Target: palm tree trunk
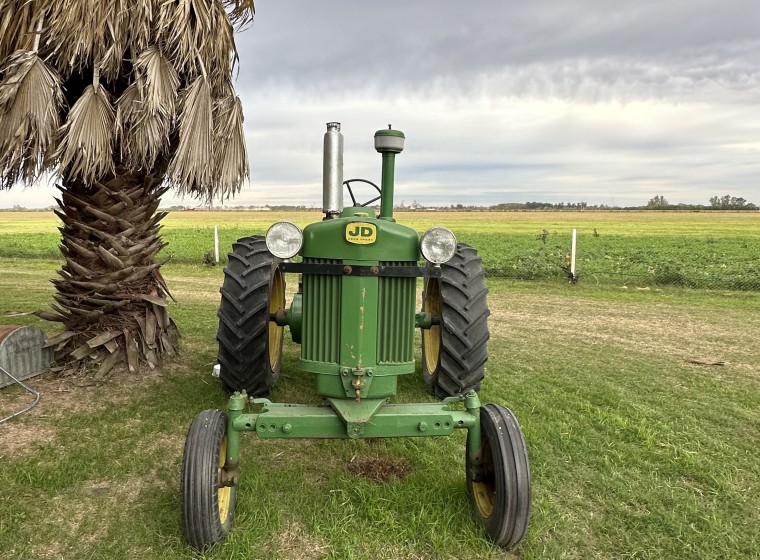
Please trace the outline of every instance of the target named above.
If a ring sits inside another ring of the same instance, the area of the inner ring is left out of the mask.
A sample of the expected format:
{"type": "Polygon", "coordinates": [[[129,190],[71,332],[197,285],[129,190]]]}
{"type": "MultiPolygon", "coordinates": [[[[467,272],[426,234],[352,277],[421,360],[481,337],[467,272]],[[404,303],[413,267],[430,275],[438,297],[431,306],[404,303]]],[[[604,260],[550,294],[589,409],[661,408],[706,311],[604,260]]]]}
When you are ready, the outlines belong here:
{"type": "Polygon", "coordinates": [[[114,175],[89,187],[77,179],[64,178],[60,188],[62,195],[56,213],[63,222],[61,249],[65,263],[59,272],[60,278],[53,280],[56,289],[54,313],[40,312],[42,318],[61,322],[65,330],[48,342],[56,346],[56,357],[70,369],[76,369],[94,362],[100,364],[97,376],[105,376],[117,363],[126,363],[131,371],[137,371],[143,362],[153,368],[162,356],[175,352],[177,330],[167,311],[167,296],[171,297],[160,271],[161,262],[156,262],[156,255],[166,244],[159,238],[160,222],[167,212],[156,212],[162,194],[168,189],[160,187],[166,167],[150,172],[130,172],[118,166],[114,175]]]}

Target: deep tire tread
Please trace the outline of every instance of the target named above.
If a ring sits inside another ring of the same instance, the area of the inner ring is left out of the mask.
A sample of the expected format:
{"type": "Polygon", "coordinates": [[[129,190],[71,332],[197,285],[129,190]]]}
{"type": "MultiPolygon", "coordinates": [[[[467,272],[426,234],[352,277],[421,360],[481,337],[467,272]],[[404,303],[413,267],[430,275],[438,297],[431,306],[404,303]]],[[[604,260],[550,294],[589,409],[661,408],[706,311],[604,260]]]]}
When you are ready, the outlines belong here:
{"type": "Polygon", "coordinates": [[[438,281],[441,300],[441,342],[439,362],[434,372],[429,372],[423,359],[424,377],[430,382],[431,392],[440,398],[465,394],[471,390],[478,390],[485,375],[485,367],[488,357],[487,343],[490,337],[487,320],[490,314],[486,298],[488,291],[481,259],[475,249],[460,242],[452,259],[441,266],[441,280],[430,278],[428,282],[438,281]]]}
{"type": "Polygon", "coordinates": [[[268,345],[269,303],[272,278],[280,261],[268,251],[264,238],[260,236],[252,236],[233,243],[233,250],[228,256],[228,265],[224,271],[224,283],[220,290],[221,301],[218,313],[219,323],[217,338],[219,344],[218,361],[221,367],[219,377],[228,392],[244,390],[251,396],[267,396],[279,376],[281,360],[270,366],[268,345]]]}

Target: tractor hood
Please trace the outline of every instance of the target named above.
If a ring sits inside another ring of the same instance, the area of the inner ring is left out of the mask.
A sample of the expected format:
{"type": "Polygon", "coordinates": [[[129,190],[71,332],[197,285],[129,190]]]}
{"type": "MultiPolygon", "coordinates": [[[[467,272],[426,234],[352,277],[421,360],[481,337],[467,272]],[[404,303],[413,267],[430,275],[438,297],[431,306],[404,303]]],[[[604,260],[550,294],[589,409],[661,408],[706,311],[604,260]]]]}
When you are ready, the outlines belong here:
{"type": "Polygon", "coordinates": [[[412,261],[416,262],[420,259],[419,246],[419,236],[415,230],[397,223],[382,219],[377,219],[372,209],[363,207],[350,207],[344,209],[340,218],[310,224],[303,231],[303,247],[300,255],[306,258],[331,259],[344,261],[412,261]]]}

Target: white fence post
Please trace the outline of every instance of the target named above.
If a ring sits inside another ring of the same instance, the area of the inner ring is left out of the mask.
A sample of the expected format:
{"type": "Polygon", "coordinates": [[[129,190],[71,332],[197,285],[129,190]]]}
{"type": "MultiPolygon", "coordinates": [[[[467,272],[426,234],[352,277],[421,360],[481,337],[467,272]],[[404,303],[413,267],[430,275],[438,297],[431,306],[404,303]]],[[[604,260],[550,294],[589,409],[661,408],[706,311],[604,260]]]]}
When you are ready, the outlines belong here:
{"type": "Polygon", "coordinates": [[[577,231],[574,227],[572,230],[571,253],[571,258],[570,269],[572,277],[575,278],[576,276],[576,258],[577,236],[577,231]]]}
{"type": "Polygon", "coordinates": [[[217,265],[219,262],[219,242],[218,225],[214,225],[214,261],[217,265]]]}

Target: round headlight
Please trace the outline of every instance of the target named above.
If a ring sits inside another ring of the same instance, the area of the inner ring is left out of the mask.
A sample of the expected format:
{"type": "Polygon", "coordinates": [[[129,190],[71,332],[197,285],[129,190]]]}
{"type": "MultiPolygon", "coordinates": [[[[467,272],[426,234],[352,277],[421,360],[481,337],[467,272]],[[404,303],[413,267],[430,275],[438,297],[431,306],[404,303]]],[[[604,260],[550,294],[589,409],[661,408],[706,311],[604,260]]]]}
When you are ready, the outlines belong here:
{"type": "Polygon", "coordinates": [[[300,229],[294,224],[290,222],[277,222],[268,229],[266,236],[266,243],[267,247],[272,254],[278,258],[287,259],[291,258],[299,252],[302,246],[303,240],[303,235],[300,229]]]}
{"type": "Polygon", "coordinates": [[[434,227],[427,230],[422,236],[420,240],[420,250],[425,259],[434,264],[441,264],[450,260],[455,255],[457,243],[454,234],[446,228],[442,227],[434,227]]]}

